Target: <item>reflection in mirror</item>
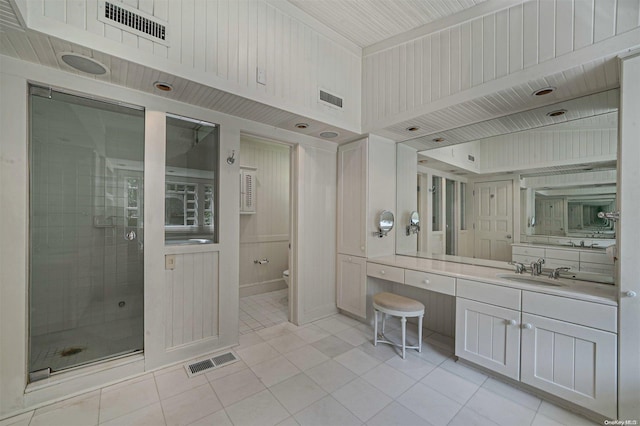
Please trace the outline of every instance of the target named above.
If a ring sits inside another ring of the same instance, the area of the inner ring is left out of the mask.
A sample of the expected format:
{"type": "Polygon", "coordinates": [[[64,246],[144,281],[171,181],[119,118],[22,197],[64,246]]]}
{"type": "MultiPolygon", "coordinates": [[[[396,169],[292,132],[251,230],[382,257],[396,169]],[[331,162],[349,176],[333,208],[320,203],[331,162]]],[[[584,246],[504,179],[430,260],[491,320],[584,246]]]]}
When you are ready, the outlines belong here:
{"type": "Polygon", "coordinates": [[[617,107],[619,94],[616,89],[505,117],[407,141],[398,145],[398,213],[402,219],[414,210],[427,219],[419,233],[398,234],[396,248],[398,254],[504,267],[513,260],[528,264],[542,257],[546,259],[545,268],[570,267],[577,278],[611,282],[613,273],[613,250],[606,248],[615,246],[615,223],[598,217],[598,213],[616,210],[617,107]],[[565,116],[549,117],[546,113],[560,109],[566,110],[565,116]],[[412,193],[417,175],[418,191],[412,193]],[[438,138],[445,138],[444,142],[433,142],[438,138]]]}

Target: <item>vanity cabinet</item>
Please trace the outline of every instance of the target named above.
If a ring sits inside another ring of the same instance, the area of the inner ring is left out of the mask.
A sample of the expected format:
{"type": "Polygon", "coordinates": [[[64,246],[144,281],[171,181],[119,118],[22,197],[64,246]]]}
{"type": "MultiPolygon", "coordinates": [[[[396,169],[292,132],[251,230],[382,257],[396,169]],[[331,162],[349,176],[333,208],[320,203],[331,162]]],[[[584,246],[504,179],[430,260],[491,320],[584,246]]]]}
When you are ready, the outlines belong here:
{"type": "Polygon", "coordinates": [[[509,377],[518,380],[520,368],[520,320],[521,290],[471,281],[463,279],[458,279],[456,305],[456,327],[455,350],[456,356],[465,359],[509,377]]]}
{"type": "Polygon", "coordinates": [[[461,358],[569,401],[610,418],[617,418],[617,308],[613,306],[505,287],[463,279],[457,279],[455,355],[461,358]]]}
{"type": "Polygon", "coordinates": [[[545,258],[544,268],[570,267],[572,271],[579,271],[597,273],[612,275],[614,270],[614,265],[612,257],[603,251],[593,251],[589,249],[571,248],[537,246],[533,247],[526,245],[520,245],[514,244],[512,247],[512,260],[515,262],[520,262],[528,266],[539,258],[545,258]]]}
{"type": "Polygon", "coordinates": [[[367,266],[366,259],[358,256],[343,255],[339,254],[337,260],[337,280],[338,282],[336,298],[338,308],[362,318],[366,318],[366,272],[367,266]]]}

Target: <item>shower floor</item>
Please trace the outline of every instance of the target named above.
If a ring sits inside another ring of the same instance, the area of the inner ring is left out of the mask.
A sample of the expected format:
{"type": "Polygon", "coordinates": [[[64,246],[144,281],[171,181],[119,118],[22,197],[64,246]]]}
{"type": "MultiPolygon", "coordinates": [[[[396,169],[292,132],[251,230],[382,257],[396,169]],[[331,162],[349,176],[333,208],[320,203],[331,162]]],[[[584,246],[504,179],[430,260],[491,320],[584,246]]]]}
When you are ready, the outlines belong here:
{"type": "Polygon", "coordinates": [[[281,323],[288,321],[288,288],[271,292],[255,295],[240,298],[240,334],[244,334],[281,323]]]}
{"type": "Polygon", "coordinates": [[[30,371],[35,371],[49,367],[55,371],[109,358],[143,349],[143,317],[127,319],[113,321],[99,325],[81,327],[33,337],[31,343],[31,366],[30,371]]]}

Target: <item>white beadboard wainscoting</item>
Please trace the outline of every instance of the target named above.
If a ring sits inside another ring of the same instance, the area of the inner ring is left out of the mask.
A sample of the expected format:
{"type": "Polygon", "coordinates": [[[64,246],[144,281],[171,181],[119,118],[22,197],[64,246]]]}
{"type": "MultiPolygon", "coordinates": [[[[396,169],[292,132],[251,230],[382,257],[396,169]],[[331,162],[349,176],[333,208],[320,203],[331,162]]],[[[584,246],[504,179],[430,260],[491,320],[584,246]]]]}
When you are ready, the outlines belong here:
{"type": "Polygon", "coordinates": [[[225,0],[191,0],[177,1],[155,0],[124,2],[147,14],[166,22],[168,46],[98,21],[98,0],[86,1],[35,0],[27,5],[30,28],[67,40],[82,39],[84,45],[101,52],[170,72],[176,75],[292,112],[323,121],[339,121],[344,128],[356,131],[359,127],[361,96],[361,49],[351,42],[335,33],[317,31],[313,20],[281,4],[277,7],[264,0],[247,1],[225,0]],[[343,108],[339,109],[318,102],[319,87],[344,99],[343,108]],[[266,72],[266,84],[257,84],[257,68],[266,72]]]}
{"type": "Polygon", "coordinates": [[[256,181],[254,186],[256,205],[256,212],[252,214],[240,214],[240,297],[282,289],[286,286],[282,278],[283,272],[288,269],[290,216],[290,146],[271,142],[242,134],[240,142],[240,150],[239,159],[241,166],[256,168],[256,181]],[[266,259],[269,263],[254,263],[266,259]]]}
{"type": "Polygon", "coordinates": [[[219,293],[219,257],[216,251],[201,252],[180,254],[172,254],[175,258],[175,270],[165,270],[165,311],[164,316],[168,325],[165,329],[165,345],[167,349],[215,337],[219,334],[218,326],[219,320],[218,316],[220,300],[219,293]]]}

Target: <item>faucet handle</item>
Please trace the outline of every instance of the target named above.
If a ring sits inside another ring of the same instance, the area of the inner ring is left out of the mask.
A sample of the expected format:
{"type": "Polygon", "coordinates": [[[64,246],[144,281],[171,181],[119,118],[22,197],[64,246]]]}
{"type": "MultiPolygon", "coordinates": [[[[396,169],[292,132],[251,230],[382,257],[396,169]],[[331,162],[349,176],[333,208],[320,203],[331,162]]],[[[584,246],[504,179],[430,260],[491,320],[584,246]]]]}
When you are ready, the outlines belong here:
{"type": "Polygon", "coordinates": [[[560,272],[566,272],[570,270],[572,268],[568,267],[558,267],[551,271],[549,275],[549,278],[558,279],[560,275],[560,272]]]}
{"type": "Polygon", "coordinates": [[[523,263],[519,262],[515,262],[511,261],[512,262],[508,262],[508,264],[515,266],[515,273],[520,274],[521,274],[524,272],[526,272],[526,267],[523,263]]]}

